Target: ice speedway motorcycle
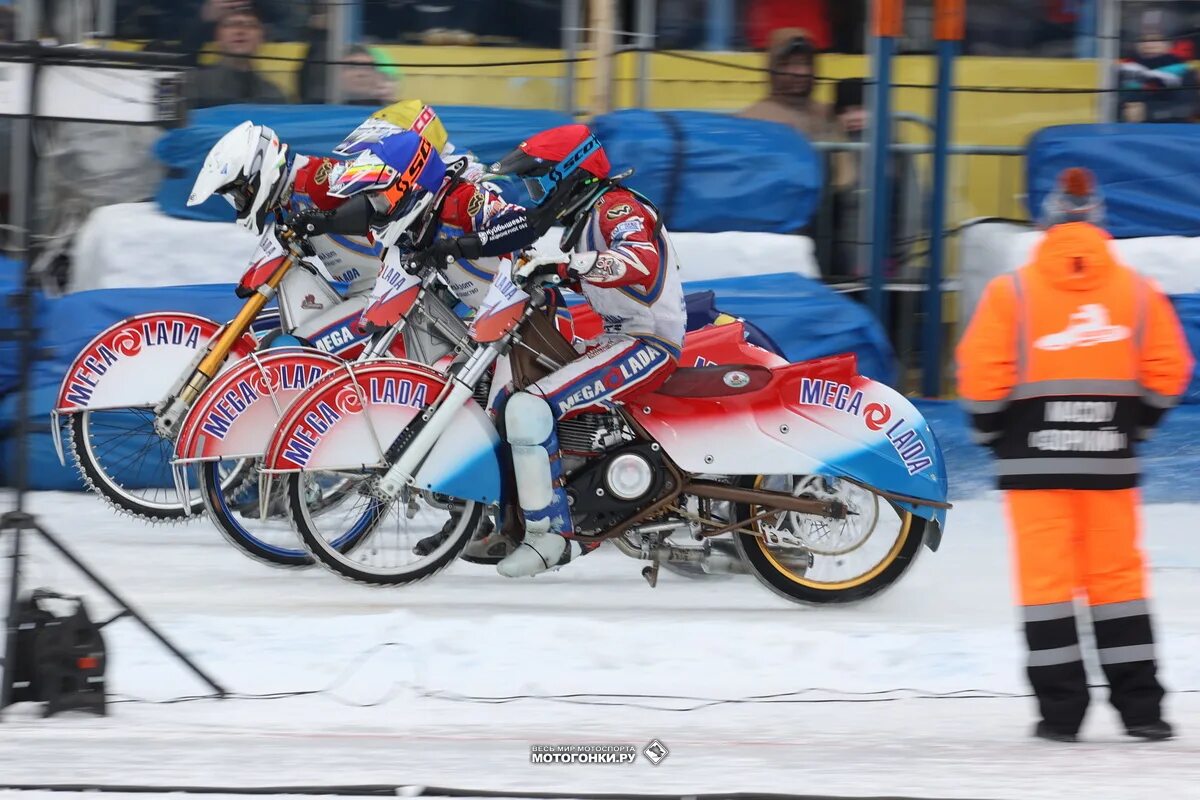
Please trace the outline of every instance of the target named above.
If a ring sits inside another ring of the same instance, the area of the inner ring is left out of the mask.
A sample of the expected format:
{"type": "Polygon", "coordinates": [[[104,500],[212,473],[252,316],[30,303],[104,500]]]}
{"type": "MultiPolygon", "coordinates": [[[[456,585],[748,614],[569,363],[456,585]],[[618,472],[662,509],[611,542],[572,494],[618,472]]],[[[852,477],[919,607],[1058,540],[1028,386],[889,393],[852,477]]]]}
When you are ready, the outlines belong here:
{"type": "MultiPolygon", "coordinates": [[[[197,470],[202,504],[215,525],[236,546],[254,558],[276,566],[295,567],[314,563],[279,508],[283,505],[282,484],[276,485],[269,497],[258,493],[257,473],[273,429],[292,402],[321,377],[344,360],[315,348],[280,347],[252,352],[227,368],[200,392],[179,425],[173,448],[174,479],[180,497],[189,497],[197,470]],[[225,477],[236,474],[242,479],[232,486],[225,477]]],[[[355,361],[362,362],[396,353],[393,341],[399,335],[409,359],[444,370],[455,360],[469,356],[474,346],[466,323],[452,310],[457,302],[449,287],[451,279],[439,269],[414,270],[403,250],[390,247],[359,323],[374,336],[355,361]]],[[[355,481],[334,473],[309,479],[307,500],[312,514],[339,504],[344,493],[357,489],[355,481]]],[[[784,363],[782,356],[747,343],[735,357],[718,347],[698,346],[696,357],[710,363],[733,357],[765,364],[784,363]]],[[[555,317],[556,332],[572,339],[577,323],[586,328],[585,315],[561,311],[555,317]]],[[[720,332],[723,341],[745,340],[741,323],[720,332]]],[[[476,401],[486,405],[489,380],[481,382],[476,401]]],[[[494,563],[499,557],[481,558],[464,551],[464,560],[494,563]]],[[[355,546],[361,537],[350,534],[339,543],[346,548],[355,546]]],[[[699,576],[698,571],[672,565],[673,569],[691,577],[699,576]]],[[[714,338],[704,333],[696,341],[701,345],[714,338]]]]}
{"type": "MultiPolygon", "coordinates": [[[[580,539],[611,542],[626,555],[649,562],[642,573],[653,586],[663,564],[698,564],[706,572],[749,571],[774,592],[794,602],[821,604],[864,600],[898,581],[924,545],[937,550],[948,509],[945,471],[938,442],[920,413],[895,390],[858,375],[852,354],[806,362],[764,365],[747,358],[726,358],[718,365],[680,368],[659,388],[601,413],[580,415],[559,424],[564,482],[580,539]],[[723,534],[732,534],[732,549],[713,546],[723,534]]],[[[520,513],[496,422],[478,399],[495,396],[500,378],[485,386],[501,356],[518,389],[577,356],[555,329],[543,286],[528,293],[498,274],[470,328],[475,349],[447,373],[404,359],[341,364],[308,387],[285,411],[268,442],[260,476],[264,498],[281,481],[287,496],[287,512],[309,551],[341,576],[373,585],[403,585],[435,575],[457,558],[487,514],[496,516],[504,528],[519,537],[520,513]],[[312,504],[312,482],[337,475],[355,486],[329,505],[312,504]],[[434,533],[435,547],[417,547],[434,533]]],[[[698,344],[707,351],[750,353],[739,324],[701,330],[685,339],[683,363],[696,363],[698,344]]]]}
{"type": "Polygon", "coordinates": [[[402,355],[431,363],[453,350],[454,342],[442,329],[460,338],[462,325],[441,294],[427,298],[418,324],[368,335],[355,326],[369,300],[366,291],[345,297],[336,286],[353,275],[330,275],[306,247],[303,239],[283,225],[266,230],[236,290],[246,303],[226,325],[191,313],[166,311],[143,314],[120,321],[94,337],[72,363],[63,380],[53,414],[60,460],[64,461],[63,436],[86,484],[119,510],[151,521],[178,521],[207,508],[223,532],[247,553],[288,566],[312,562],[299,547],[274,548],[259,541],[247,527],[247,515],[236,513],[237,495],[253,482],[253,464],[244,460],[200,471],[186,493],[180,495],[169,464],[177,435],[197,403],[212,397],[212,385],[225,368],[250,356],[276,361],[277,357],[269,348],[281,333],[316,346],[302,351],[308,367],[302,373],[291,369],[280,376],[287,389],[294,389],[344,359],[402,355]],[[276,309],[266,309],[269,298],[276,298],[276,309]]]}

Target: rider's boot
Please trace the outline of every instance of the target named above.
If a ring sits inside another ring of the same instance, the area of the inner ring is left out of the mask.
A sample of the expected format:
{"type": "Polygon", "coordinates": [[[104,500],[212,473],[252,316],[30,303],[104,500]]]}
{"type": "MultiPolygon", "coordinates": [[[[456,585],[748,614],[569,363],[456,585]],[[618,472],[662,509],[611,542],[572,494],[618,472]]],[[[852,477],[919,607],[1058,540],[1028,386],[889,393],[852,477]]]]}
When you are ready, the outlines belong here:
{"type": "Polygon", "coordinates": [[[518,499],[525,518],[525,535],[520,545],[497,565],[497,572],[507,577],[522,577],[537,574],[567,563],[579,548],[568,539],[572,531],[571,512],[566,493],[561,484],[561,464],[553,414],[544,399],[525,392],[517,392],[505,404],[506,431],[511,450],[518,499]]]}
{"type": "MultiPolygon", "coordinates": [[[[464,549],[462,555],[466,560],[494,562],[509,554],[517,544],[502,532],[496,531],[491,519],[484,518],[481,522],[471,540],[464,549]]],[[[419,540],[413,547],[414,554],[424,557],[434,552],[448,537],[458,524],[458,516],[452,516],[438,532],[419,540]]]]}

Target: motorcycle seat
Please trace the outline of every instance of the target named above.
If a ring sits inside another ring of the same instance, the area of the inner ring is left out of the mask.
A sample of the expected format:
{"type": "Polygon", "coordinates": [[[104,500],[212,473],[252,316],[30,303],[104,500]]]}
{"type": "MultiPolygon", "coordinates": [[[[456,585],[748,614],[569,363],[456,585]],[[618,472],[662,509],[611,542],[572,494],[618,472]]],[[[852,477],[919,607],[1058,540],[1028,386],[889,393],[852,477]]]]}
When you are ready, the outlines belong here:
{"type": "Polygon", "coordinates": [[[654,393],[661,395],[688,398],[705,398],[738,395],[760,390],[771,381],[772,371],[761,365],[736,364],[698,367],[685,367],[676,369],[654,393]]]}

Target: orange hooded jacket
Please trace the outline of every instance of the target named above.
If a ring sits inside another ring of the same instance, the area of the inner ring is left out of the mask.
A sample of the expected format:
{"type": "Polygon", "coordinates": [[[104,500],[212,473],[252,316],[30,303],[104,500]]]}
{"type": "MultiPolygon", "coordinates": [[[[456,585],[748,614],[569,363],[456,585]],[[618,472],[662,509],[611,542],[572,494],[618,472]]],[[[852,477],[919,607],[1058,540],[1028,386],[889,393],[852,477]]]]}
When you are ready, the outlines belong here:
{"type": "Polygon", "coordinates": [[[959,392],[973,418],[977,440],[995,451],[1000,489],[1118,489],[1136,486],[1140,474],[1133,443],[1145,436],[1186,389],[1194,362],[1173,307],[1157,286],[1114,258],[1106,231],[1083,221],[1051,226],[1027,266],[991,281],[956,351],[959,392]]]}

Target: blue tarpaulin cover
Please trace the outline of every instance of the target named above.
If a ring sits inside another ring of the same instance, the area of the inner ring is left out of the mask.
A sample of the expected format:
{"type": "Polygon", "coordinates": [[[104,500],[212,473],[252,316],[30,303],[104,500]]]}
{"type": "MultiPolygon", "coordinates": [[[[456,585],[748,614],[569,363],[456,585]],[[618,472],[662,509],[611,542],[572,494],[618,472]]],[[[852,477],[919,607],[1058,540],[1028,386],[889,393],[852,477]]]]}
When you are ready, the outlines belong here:
{"type": "MultiPolygon", "coordinates": [[[[202,109],[192,112],[187,126],[169,131],[156,144],[156,155],[169,169],[155,199],[166,214],[182,218],[204,220],[233,220],[233,210],[224,200],[215,197],[199,207],[187,208],[186,199],[208,151],[230,129],[247,120],[270,127],[298,154],[327,156],[369,114],[360,106],[324,106],[235,105],[202,109]]],[[[517,146],[527,133],[571,123],[573,118],[558,112],[493,108],[437,106],[436,111],[441,118],[458,153],[471,152],[486,164],[497,160],[517,146]]],[[[528,196],[518,189],[512,197],[518,203],[528,196]]]]}
{"type": "MultiPolygon", "coordinates": [[[[733,231],[793,233],[811,220],[819,200],[823,178],[820,157],[805,139],[784,125],[705,112],[620,111],[594,119],[591,125],[605,147],[616,172],[632,166],[637,171],[628,183],[663,209],[669,230],[706,232],[733,231]]],[[[171,216],[201,220],[231,220],[234,214],[226,202],[216,197],[196,208],[188,208],[185,201],[208,150],[229,130],[247,119],[272,127],[297,154],[327,155],[365,116],[361,106],[246,106],[213,107],[194,112],[187,126],[168,132],[156,145],[156,155],[169,169],[156,198],[163,211],[171,216]]],[[[470,151],[486,164],[500,159],[530,134],[574,121],[559,112],[446,106],[437,109],[458,152],[470,151]]],[[[499,181],[511,201],[524,204],[529,199],[519,181],[499,181]]]]}
{"type": "Polygon", "coordinates": [[[819,203],[823,181],[822,160],[809,142],[786,125],[709,112],[624,110],[597,117],[591,124],[606,150],[615,172],[631,166],[637,170],[627,183],[654,201],[664,211],[668,227],[673,230],[703,232],[738,231],[792,233],[809,223],[819,203]]]}
{"type": "Polygon", "coordinates": [[[1029,141],[1027,156],[1027,183],[1031,215],[1038,218],[1046,195],[1054,189],[1057,177],[1063,169],[1075,166],[1087,167],[1096,175],[1103,192],[1106,209],[1106,227],[1116,239],[1173,235],[1200,236],[1200,127],[1192,124],[1082,124],[1050,127],[1038,131],[1029,141]]]}

